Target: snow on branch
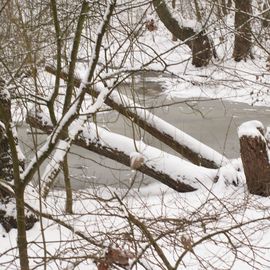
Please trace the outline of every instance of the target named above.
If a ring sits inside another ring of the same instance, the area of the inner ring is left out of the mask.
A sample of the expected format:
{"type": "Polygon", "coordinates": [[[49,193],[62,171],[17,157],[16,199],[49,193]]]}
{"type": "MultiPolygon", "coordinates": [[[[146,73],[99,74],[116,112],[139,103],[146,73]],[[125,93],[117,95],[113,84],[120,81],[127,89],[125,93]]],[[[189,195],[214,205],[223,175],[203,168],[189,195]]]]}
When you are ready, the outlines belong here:
{"type": "MultiPolygon", "coordinates": [[[[218,168],[230,162],[226,157],[182,131],[146,110],[124,95],[117,92],[117,91],[111,93],[105,100],[105,104],[109,106],[123,115],[128,118],[156,138],[169,146],[184,157],[195,164],[211,168],[218,168]]],[[[91,88],[87,85],[87,94],[97,97],[104,90],[104,86],[100,82],[91,88]]],[[[46,71],[54,75],[56,74],[56,69],[51,66],[46,66],[46,71]]],[[[79,87],[81,83],[81,79],[77,77],[74,80],[75,87],[79,87]]],[[[60,76],[63,80],[67,81],[67,72],[62,71],[60,76]]]]}
{"type": "Polygon", "coordinates": [[[132,139],[106,130],[102,128],[98,127],[98,131],[95,124],[89,124],[89,128],[84,130],[82,134],[86,142],[97,145],[100,148],[105,149],[107,148],[125,155],[130,159],[131,157],[131,165],[135,166],[135,159],[139,162],[141,166],[136,166],[139,170],[143,171],[145,167],[149,168],[161,173],[168,175],[168,177],[179,183],[183,183],[185,185],[190,186],[196,189],[200,187],[200,183],[195,179],[200,179],[206,185],[212,184],[213,180],[216,175],[216,170],[206,168],[197,166],[180,158],[145,144],[141,141],[135,141],[132,139]]]}
{"type": "MultiPolygon", "coordinates": [[[[94,152],[116,161],[127,166],[134,165],[134,158],[138,160],[140,164],[134,168],[147,175],[152,177],[162,183],[179,192],[186,192],[195,190],[203,186],[210,187],[217,178],[223,177],[221,171],[214,169],[210,169],[198,166],[191,163],[180,158],[145,144],[141,141],[136,141],[134,146],[134,140],[130,138],[114,133],[108,131],[102,128],[96,129],[96,125],[92,123],[87,126],[79,136],[80,137],[74,139],[73,144],[94,152]],[[204,183],[201,186],[200,182],[204,183]]],[[[28,116],[27,121],[31,126],[42,130],[45,132],[50,132],[51,126],[46,126],[42,125],[42,121],[39,121],[31,116],[28,116]]]]}
{"type": "Polygon", "coordinates": [[[184,19],[181,15],[176,17],[176,16],[168,7],[168,6],[165,1],[161,0],[153,0],[153,4],[158,15],[161,20],[167,28],[171,33],[176,34],[177,38],[184,41],[187,40],[191,39],[193,36],[197,34],[203,30],[202,25],[201,23],[196,20],[184,19]]]}
{"type": "MultiPolygon", "coordinates": [[[[53,151],[58,143],[62,136],[63,138],[63,133],[68,127],[71,138],[67,138],[66,141],[73,139],[77,136],[80,130],[81,126],[75,124],[76,128],[72,130],[69,128],[72,124],[76,120],[82,104],[86,91],[86,86],[92,79],[98,59],[101,46],[102,39],[105,33],[115,6],[116,0],[109,3],[100,26],[98,32],[95,45],[94,54],[92,55],[88,70],[82,81],[80,83],[78,94],[76,98],[66,112],[59,121],[50,134],[47,139],[45,143],[37,153],[23,173],[21,174],[21,178],[25,185],[30,181],[40,165],[46,160],[53,151]]],[[[91,107],[90,111],[93,113],[97,111],[103,104],[107,94],[107,93],[101,93],[100,97],[96,101],[91,107]]]]}
{"type": "Polygon", "coordinates": [[[60,140],[52,157],[50,161],[47,165],[41,178],[42,185],[41,190],[41,194],[43,198],[46,198],[51,187],[53,186],[54,182],[62,164],[67,153],[70,148],[70,141],[66,142],[67,141],[60,140]]]}

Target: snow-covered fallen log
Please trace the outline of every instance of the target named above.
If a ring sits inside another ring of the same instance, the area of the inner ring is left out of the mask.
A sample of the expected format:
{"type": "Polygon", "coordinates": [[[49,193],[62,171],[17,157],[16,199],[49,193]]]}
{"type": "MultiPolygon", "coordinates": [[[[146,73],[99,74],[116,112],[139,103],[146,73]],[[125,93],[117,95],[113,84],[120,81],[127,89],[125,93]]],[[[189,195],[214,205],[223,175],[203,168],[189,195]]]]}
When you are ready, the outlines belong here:
{"type": "MultiPolygon", "coordinates": [[[[193,191],[203,186],[206,187],[210,187],[219,175],[219,170],[206,168],[199,166],[193,164],[180,158],[145,144],[141,141],[134,141],[133,139],[114,133],[110,132],[102,128],[97,128],[95,124],[89,124],[83,131],[78,138],[74,139],[73,144],[79,146],[128,166],[135,160],[140,160],[140,165],[136,167],[137,170],[153,178],[179,192],[186,192],[193,191]]],[[[31,126],[42,130],[48,133],[52,130],[52,127],[43,121],[28,114],[27,121],[31,126]]]]}
{"type": "MultiPolygon", "coordinates": [[[[105,104],[109,106],[131,120],[143,129],[159,140],[166,144],[179,153],[185,158],[189,160],[194,164],[210,168],[218,168],[229,163],[229,161],[226,157],[182,131],[143,108],[132,100],[114,90],[105,100],[105,104]]],[[[103,88],[101,90],[97,84],[94,88],[88,87],[88,94],[97,97],[103,88]]],[[[51,66],[46,66],[46,71],[52,74],[56,75],[56,69],[51,66]]],[[[79,87],[81,83],[81,78],[75,77],[74,86],[79,87]]],[[[67,80],[68,76],[67,72],[61,71],[61,77],[63,80],[67,80]]]]}

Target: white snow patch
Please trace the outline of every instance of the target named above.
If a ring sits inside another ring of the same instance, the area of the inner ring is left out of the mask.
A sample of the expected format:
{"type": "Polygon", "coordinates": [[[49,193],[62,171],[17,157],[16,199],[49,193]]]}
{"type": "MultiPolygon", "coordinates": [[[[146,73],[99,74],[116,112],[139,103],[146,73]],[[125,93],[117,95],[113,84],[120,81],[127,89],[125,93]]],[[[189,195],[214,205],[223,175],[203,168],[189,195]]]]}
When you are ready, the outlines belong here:
{"type": "Polygon", "coordinates": [[[261,132],[263,132],[264,132],[264,128],[263,124],[260,121],[254,120],[251,121],[248,121],[240,125],[240,126],[238,129],[238,134],[239,138],[244,137],[242,136],[254,137],[252,138],[258,137],[262,139],[262,140],[266,140],[261,132]],[[261,131],[260,133],[260,129],[261,131]]]}

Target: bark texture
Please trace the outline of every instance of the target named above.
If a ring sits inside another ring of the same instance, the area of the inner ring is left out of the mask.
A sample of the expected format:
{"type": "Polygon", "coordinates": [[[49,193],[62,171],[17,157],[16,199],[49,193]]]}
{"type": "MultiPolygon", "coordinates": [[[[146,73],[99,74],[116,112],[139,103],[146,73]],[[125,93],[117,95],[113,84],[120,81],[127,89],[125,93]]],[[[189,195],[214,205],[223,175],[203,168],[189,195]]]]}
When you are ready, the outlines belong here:
{"type": "Polygon", "coordinates": [[[211,42],[203,29],[200,33],[195,32],[193,28],[181,25],[179,23],[172,15],[169,10],[164,0],[153,0],[153,4],[158,15],[160,19],[168,30],[173,34],[173,36],[184,42],[189,46],[192,51],[192,64],[197,67],[207,66],[213,56],[213,52],[211,42]]]}
{"type": "Polygon", "coordinates": [[[248,189],[250,193],[262,196],[270,196],[270,167],[268,153],[268,149],[267,142],[264,136],[263,131],[258,129],[258,136],[244,135],[240,137],[240,148],[243,165],[247,183],[248,189]]]}
{"type": "Polygon", "coordinates": [[[252,13],[251,0],[235,0],[235,38],[233,56],[234,60],[238,62],[242,60],[246,60],[248,57],[252,57],[252,44],[251,21],[251,15],[252,13]]]}

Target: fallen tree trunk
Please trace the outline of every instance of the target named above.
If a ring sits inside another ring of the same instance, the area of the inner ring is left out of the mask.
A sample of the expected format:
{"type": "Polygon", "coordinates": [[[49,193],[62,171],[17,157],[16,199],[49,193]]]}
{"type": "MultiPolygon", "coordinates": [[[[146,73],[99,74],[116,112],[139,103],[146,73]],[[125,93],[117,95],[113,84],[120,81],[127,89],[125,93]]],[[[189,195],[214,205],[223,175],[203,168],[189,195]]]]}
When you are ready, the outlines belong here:
{"type": "MultiPolygon", "coordinates": [[[[135,142],[137,147],[134,146],[134,140],[121,135],[106,131],[105,129],[99,128],[96,130],[96,124],[91,124],[90,128],[84,131],[79,137],[74,139],[73,144],[81,147],[116,161],[127,166],[130,166],[132,156],[139,149],[138,155],[143,158],[143,162],[135,169],[153,178],[179,192],[188,192],[196,190],[201,186],[199,181],[203,181],[203,186],[211,186],[218,173],[218,170],[205,168],[197,166],[175,156],[169,154],[150,146],[140,144],[140,142],[135,142]]],[[[49,124],[45,124],[45,121],[36,118],[28,114],[27,121],[32,127],[37,128],[48,134],[51,132],[52,128],[49,124]]]]}
{"type": "MultiPolygon", "coordinates": [[[[197,165],[209,168],[218,168],[229,163],[228,159],[208,146],[202,143],[158,117],[154,115],[147,110],[138,105],[124,95],[120,95],[117,91],[113,91],[105,100],[105,104],[115,110],[135,123],[150,134],[162,142],[169,146],[178,153],[188,160],[197,165]]],[[[95,97],[99,95],[100,91],[98,87],[90,88],[88,85],[87,89],[87,93],[95,97]]],[[[56,69],[51,66],[46,66],[46,71],[54,75],[56,74],[56,69]]],[[[67,72],[62,71],[60,77],[67,82],[68,76],[67,72]]],[[[79,87],[81,83],[80,78],[76,77],[74,79],[74,86],[79,87]]]]}
{"type": "Polygon", "coordinates": [[[270,196],[270,169],[268,148],[266,139],[264,135],[264,129],[263,124],[258,121],[249,121],[242,124],[239,128],[238,133],[240,141],[240,149],[242,161],[246,178],[247,186],[250,193],[262,196],[270,196]]]}

